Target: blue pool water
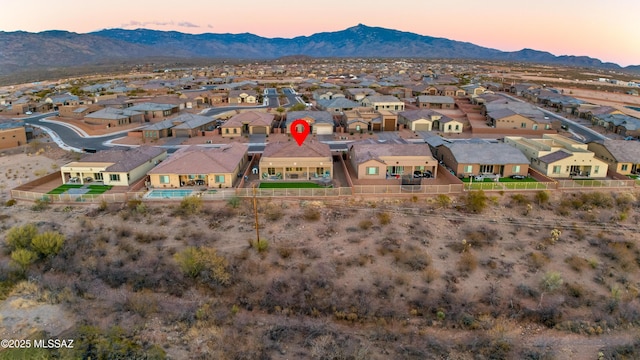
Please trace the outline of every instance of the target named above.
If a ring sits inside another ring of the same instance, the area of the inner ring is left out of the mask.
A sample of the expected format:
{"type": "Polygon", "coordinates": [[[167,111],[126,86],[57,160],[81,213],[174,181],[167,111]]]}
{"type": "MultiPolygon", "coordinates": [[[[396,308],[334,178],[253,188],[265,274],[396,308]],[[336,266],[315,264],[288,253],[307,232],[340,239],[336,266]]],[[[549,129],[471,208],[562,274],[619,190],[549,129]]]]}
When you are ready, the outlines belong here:
{"type": "Polygon", "coordinates": [[[161,190],[155,189],[157,190],[152,190],[145,196],[148,198],[182,198],[190,195],[194,190],[174,189],[159,189],[161,190]]]}
{"type": "Polygon", "coordinates": [[[628,108],[636,111],[640,111],[640,107],[630,106],[625,106],[628,108]]]}

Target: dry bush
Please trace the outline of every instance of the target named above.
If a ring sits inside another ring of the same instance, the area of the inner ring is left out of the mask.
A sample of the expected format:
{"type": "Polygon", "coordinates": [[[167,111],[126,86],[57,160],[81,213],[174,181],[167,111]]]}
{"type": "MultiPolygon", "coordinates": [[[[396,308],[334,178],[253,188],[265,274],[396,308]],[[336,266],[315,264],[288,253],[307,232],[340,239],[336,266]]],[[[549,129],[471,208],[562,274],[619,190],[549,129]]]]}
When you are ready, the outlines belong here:
{"type": "Polygon", "coordinates": [[[264,211],[264,215],[266,220],[271,221],[276,221],[280,219],[284,216],[284,212],[281,206],[280,206],[273,204],[269,204],[264,211]]]}
{"type": "Polygon", "coordinates": [[[550,262],[550,260],[544,253],[537,251],[533,251],[527,255],[527,263],[532,270],[538,270],[550,262]]]}
{"type": "Polygon", "coordinates": [[[579,273],[584,269],[589,267],[589,262],[584,258],[580,257],[576,255],[574,255],[567,257],[564,261],[575,271],[579,273]]]}
{"type": "Polygon", "coordinates": [[[304,211],[302,216],[305,220],[310,221],[316,221],[320,220],[321,216],[320,212],[317,208],[313,207],[306,207],[304,211]]]}
{"type": "Polygon", "coordinates": [[[158,241],[165,240],[167,236],[163,233],[157,232],[137,232],[134,237],[137,242],[141,243],[146,244],[158,241]]]}
{"type": "Polygon", "coordinates": [[[475,270],[478,265],[478,261],[476,256],[470,251],[464,251],[461,255],[457,265],[458,270],[462,273],[469,273],[475,270]]]}
{"type": "Polygon", "coordinates": [[[128,296],[123,306],[125,310],[130,311],[138,315],[143,318],[146,318],[158,311],[158,301],[155,294],[152,291],[146,290],[143,291],[134,293],[128,296]]]}
{"type": "Polygon", "coordinates": [[[436,280],[439,276],[439,272],[435,269],[430,266],[423,270],[422,277],[425,282],[429,284],[436,280]]]}
{"type": "Polygon", "coordinates": [[[527,196],[523,194],[513,194],[515,195],[511,195],[511,202],[518,205],[526,205],[531,203],[530,199],[527,196]]]}
{"type": "Polygon", "coordinates": [[[397,251],[393,252],[394,259],[395,263],[401,265],[410,271],[421,271],[427,268],[432,262],[431,256],[425,251],[416,248],[412,248],[405,251],[397,251]]]}
{"type": "Polygon", "coordinates": [[[462,197],[462,202],[464,205],[464,210],[468,212],[475,213],[481,213],[487,208],[489,201],[489,197],[485,194],[483,190],[479,190],[475,191],[470,191],[462,197]]]}
{"type": "Polygon", "coordinates": [[[282,245],[283,246],[279,246],[276,251],[282,259],[287,259],[291,257],[294,254],[295,250],[296,249],[288,246],[282,245]]]}
{"type": "Polygon", "coordinates": [[[373,222],[372,221],[368,219],[363,219],[365,220],[361,220],[358,224],[358,227],[363,230],[367,230],[371,228],[373,226],[373,222]]]}
{"type": "Polygon", "coordinates": [[[390,214],[386,212],[380,212],[376,214],[379,221],[380,225],[384,226],[385,225],[390,224],[392,219],[390,214]]]}
{"type": "Polygon", "coordinates": [[[619,265],[622,270],[628,271],[637,270],[640,265],[640,254],[633,242],[625,241],[610,241],[602,251],[603,256],[607,257],[619,265]]]}

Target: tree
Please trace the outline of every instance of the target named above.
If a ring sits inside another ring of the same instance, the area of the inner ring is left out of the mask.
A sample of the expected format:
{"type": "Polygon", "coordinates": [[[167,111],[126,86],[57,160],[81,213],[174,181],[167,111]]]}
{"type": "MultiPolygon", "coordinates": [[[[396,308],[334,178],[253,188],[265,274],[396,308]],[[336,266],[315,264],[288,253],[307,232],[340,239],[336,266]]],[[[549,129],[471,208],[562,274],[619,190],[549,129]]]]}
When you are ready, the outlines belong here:
{"type": "Polygon", "coordinates": [[[294,105],[289,109],[290,113],[292,111],[302,111],[306,109],[306,105],[303,103],[298,103],[294,105]]]}
{"type": "Polygon", "coordinates": [[[11,251],[12,250],[28,248],[31,245],[32,239],[39,233],[35,224],[27,224],[22,226],[12,227],[8,232],[4,241],[11,251]]]}

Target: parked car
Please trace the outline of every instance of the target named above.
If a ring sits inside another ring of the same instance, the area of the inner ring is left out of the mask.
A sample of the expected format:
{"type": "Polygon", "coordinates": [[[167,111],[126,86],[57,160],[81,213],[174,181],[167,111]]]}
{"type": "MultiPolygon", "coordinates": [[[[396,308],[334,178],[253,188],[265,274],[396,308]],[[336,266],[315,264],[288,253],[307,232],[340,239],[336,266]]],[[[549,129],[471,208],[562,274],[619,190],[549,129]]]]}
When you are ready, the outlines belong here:
{"type": "Polygon", "coordinates": [[[32,112],[31,111],[27,111],[26,113],[25,111],[25,115],[32,115],[32,112]]]}
{"type": "Polygon", "coordinates": [[[518,174],[514,174],[510,176],[513,179],[524,179],[527,177],[524,175],[518,174]]]}

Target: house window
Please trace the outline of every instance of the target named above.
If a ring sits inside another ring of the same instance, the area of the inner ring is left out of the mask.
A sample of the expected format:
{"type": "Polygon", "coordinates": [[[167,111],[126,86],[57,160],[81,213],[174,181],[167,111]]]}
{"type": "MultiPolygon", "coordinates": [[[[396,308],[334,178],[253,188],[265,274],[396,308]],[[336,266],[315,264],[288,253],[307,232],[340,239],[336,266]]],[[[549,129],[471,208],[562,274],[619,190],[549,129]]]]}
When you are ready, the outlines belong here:
{"type": "Polygon", "coordinates": [[[560,174],[561,170],[561,166],[559,165],[557,165],[553,167],[553,174],[560,174]]]}
{"type": "Polygon", "coordinates": [[[267,171],[268,175],[275,175],[276,173],[276,172],[275,168],[267,168],[267,171]]]}
{"type": "Polygon", "coordinates": [[[624,164],[622,165],[621,166],[621,170],[623,171],[627,171],[628,167],[628,164],[624,164]]]}
{"type": "Polygon", "coordinates": [[[120,180],[120,174],[110,174],[110,180],[115,182],[119,182],[120,180]]]}
{"type": "Polygon", "coordinates": [[[480,168],[480,173],[493,173],[494,168],[493,165],[481,165],[480,168]]]}
{"type": "Polygon", "coordinates": [[[94,173],[94,179],[97,181],[103,181],[103,174],[101,173],[94,173]]]}
{"type": "Polygon", "coordinates": [[[513,174],[519,174],[520,172],[520,165],[514,165],[512,171],[513,174]]]}
{"type": "Polygon", "coordinates": [[[464,166],[464,173],[471,173],[472,171],[472,165],[468,165],[464,166]]]}
{"type": "Polygon", "coordinates": [[[599,166],[594,166],[594,174],[598,174],[599,170],[599,166]]]}
{"type": "Polygon", "coordinates": [[[169,184],[170,180],[169,176],[167,175],[160,175],[159,178],[160,183],[163,184],[169,184]]]}
{"type": "Polygon", "coordinates": [[[215,175],[214,178],[215,183],[224,183],[225,181],[225,176],[223,175],[215,175]]]}
{"type": "Polygon", "coordinates": [[[390,174],[393,175],[403,175],[404,173],[404,167],[402,166],[391,166],[390,169],[390,174]]]}
{"type": "Polygon", "coordinates": [[[237,130],[235,127],[233,130],[234,135],[235,134],[237,134],[237,130]]]}
{"type": "Polygon", "coordinates": [[[369,175],[378,175],[379,173],[379,168],[377,167],[367,167],[366,170],[366,174],[369,175]]]}
{"type": "Polygon", "coordinates": [[[456,125],[455,128],[456,131],[459,130],[459,125],[456,125]]]}
{"type": "Polygon", "coordinates": [[[229,134],[229,129],[227,129],[229,128],[225,129],[225,134],[229,134]]]}
{"type": "Polygon", "coordinates": [[[452,125],[448,125],[448,130],[452,130],[452,125]]]}
{"type": "Polygon", "coordinates": [[[356,125],[356,131],[361,131],[361,126],[360,125],[356,125]]]}
{"type": "Polygon", "coordinates": [[[538,125],[536,124],[535,123],[532,127],[533,130],[537,130],[538,129],[538,125]]]}
{"type": "Polygon", "coordinates": [[[526,126],[527,128],[526,123],[522,122],[524,123],[521,123],[521,128],[526,128],[526,126]]]}

